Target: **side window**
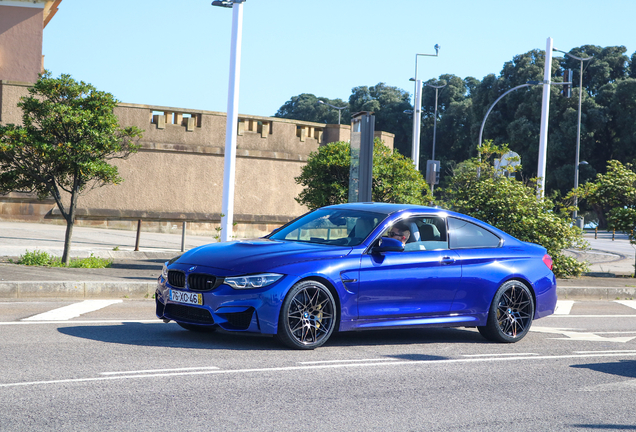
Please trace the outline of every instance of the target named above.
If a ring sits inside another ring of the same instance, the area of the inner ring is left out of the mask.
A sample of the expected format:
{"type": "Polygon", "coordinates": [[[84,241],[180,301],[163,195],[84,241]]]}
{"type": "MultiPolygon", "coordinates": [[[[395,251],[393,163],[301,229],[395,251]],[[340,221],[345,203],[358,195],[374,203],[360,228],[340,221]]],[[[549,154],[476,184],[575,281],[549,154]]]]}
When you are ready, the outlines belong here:
{"type": "Polygon", "coordinates": [[[448,249],[447,235],[446,230],[446,224],[444,219],[436,216],[414,216],[399,221],[388,229],[384,236],[392,236],[392,234],[400,234],[407,233],[404,248],[405,253],[415,251],[448,249]]]}
{"type": "Polygon", "coordinates": [[[470,222],[453,218],[448,218],[449,234],[450,245],[451,249],[482,248],[494,248],[499,246],[500,242],[500,238],[488,231],[470,222]]]}

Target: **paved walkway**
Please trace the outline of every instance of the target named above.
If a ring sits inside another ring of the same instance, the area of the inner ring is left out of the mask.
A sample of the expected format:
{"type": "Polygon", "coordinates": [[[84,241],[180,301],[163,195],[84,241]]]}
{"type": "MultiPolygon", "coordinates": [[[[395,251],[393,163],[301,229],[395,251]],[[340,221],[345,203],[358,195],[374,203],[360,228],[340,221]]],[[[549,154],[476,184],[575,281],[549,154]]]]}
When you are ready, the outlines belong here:
{"type": "MultiPolygon", "coordinates": [[[[11,222],[0,222],[0,298],[66,297],[71,298],[111,298],[115,297],[146,298],[152,297],[163,262],[181,253],[181,229],[174,229],[175,233],[161,233],[141,232],[139,251],[134,251],[136,231],[82,227],[74,227],[71,256],[84,258],[92,255],[115,260],[111,269],[81,269],[30,267],[14,265],[8,262],[9,257],[16,258],[28,251],[40,250],[56,256],[62,256],[65,226],[59,225],[11,222]]],[[[636,280],[628,277],[634,273],[635,251],[625,234],[616,234],[614,241],[611,233],[599,232],[596,239],[593,232],[585,235],[592,248],[587,251],[568,251],[574,256],[591,264],[589,276],[558,281],[559,297],[571,299],[631,299],[636,297],[636,280]]],[[[185,241],[185,250],[216,241],[212,236],[197,236],[187,235],[185,241]]]]}

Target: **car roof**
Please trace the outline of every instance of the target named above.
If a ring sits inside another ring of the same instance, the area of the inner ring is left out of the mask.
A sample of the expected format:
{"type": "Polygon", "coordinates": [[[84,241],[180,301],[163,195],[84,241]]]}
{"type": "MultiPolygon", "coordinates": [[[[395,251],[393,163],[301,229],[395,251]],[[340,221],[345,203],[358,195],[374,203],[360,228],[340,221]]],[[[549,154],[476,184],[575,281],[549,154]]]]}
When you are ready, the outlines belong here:
{"type": "Polygon", "coordinates": [[[447,211],[439,208],[416,205],[408,204],[380,203],[374,202],[364,202],[360,203],[351,203],[332,205],[323,208],[343,209],[373,212],[386,214],[388,215],[396,212],[405,211],[425,212],[434,214],[439,213],[448,213],[447,211]]]}
{"type": "Polygon", "coordinates": [[[373,202],[364,202],[362,203],[349,203],[327,206],[322,208],[337,209],[343,209],[372,212],[384,214],[388,216],[395,213],[425,213],[431,215],[438,215],[442,217],[452,216],[472,222],[487,228],[500,236],[516,243],[521,241],[507,233],[485,222],[465,214],[455,212],[440,208],[408,204],[381,203],[373,202]]]}

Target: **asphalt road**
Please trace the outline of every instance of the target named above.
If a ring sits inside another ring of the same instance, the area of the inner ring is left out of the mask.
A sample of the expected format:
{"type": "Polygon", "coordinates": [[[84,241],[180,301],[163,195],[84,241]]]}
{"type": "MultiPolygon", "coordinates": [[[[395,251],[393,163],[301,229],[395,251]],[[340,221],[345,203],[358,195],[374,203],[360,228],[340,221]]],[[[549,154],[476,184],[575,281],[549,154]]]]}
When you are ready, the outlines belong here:
{"type": "Polygon", "coordinates": [[[489,431],[636,430],[636,302],[559,302],[558,314],[536,321],[525,339],[513,345],[488,343],[473,329],[416,329],[336,334],[324,347],[311,351],[292,351],[279,346],[272,338],[224,333],[204,334],[191,333],[172,323],[164,324],[154,318],[154,304],[150,301],[112,300],[100,304],[71,301],[34,301],[2,300],[0,308],[0,431],[209,430],[435,431],[489,431]]]}

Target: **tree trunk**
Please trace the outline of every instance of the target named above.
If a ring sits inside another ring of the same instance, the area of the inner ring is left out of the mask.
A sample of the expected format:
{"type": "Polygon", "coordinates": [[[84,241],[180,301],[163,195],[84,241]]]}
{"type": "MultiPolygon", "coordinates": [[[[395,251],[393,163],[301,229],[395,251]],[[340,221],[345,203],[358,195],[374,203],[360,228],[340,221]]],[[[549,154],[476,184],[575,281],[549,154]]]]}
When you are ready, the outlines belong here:
{"type": "Polygon", "coordinates": [[[70,254],[71,242],[74,224],[74,218],[68,218],[67,222],[64,245],[64,249],[62,257],[62,263],[66,266],[68,266],[70,259],[70,254]]]}
{"type": "Polygon", "coordinates": [[[71,242],[76,212],[77,201],[79,193],[79,187],[76,179],[71,197],[68,214],[66,216],[67,226],[65,236],[64,249],[63,253],[62,260],[63,265],[68,266],[70,260],[70,256],[71,242]]]}

